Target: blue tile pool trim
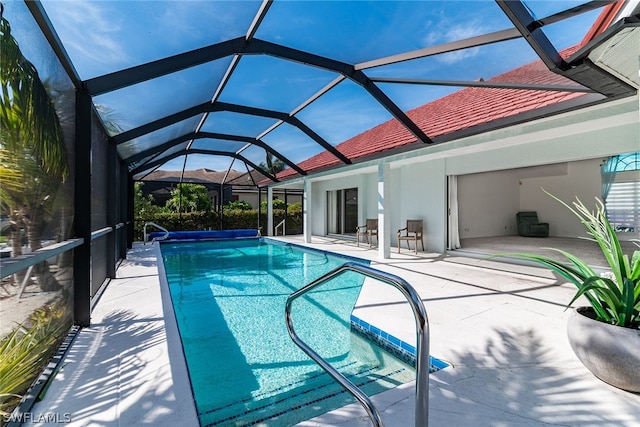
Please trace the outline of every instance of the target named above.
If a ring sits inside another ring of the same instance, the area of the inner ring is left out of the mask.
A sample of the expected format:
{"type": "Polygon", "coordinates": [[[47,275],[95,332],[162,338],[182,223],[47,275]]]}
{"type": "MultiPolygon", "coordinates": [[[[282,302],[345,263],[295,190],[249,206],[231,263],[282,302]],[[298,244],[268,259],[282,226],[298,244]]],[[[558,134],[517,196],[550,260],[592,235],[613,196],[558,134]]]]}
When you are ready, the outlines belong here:
{"type": "Polygon", "coordinates": [[[356,257],[351,255],[328,251],[307,246],[300,244],[282,241],[266,237],[259,238],[264,242],[271,244],[277,245],[294,247],[300,250],[321,253],[326,254],[330,254],[335,257],[341,258],[346,260],[360,263],[369,266],[371,261],[363,258],[356,257]]]}
{"type": "MultiPolygon", "coordinates": [[[[416,366],[416,350],[415,346],[411,345],[355,316],[351,314],[351,329],[360,335],[374,342],[401,360],[415,368],[416,366]]],[[[430,372],[435,372],[450,366],[447,363],[430,355],[430,372]]]]}

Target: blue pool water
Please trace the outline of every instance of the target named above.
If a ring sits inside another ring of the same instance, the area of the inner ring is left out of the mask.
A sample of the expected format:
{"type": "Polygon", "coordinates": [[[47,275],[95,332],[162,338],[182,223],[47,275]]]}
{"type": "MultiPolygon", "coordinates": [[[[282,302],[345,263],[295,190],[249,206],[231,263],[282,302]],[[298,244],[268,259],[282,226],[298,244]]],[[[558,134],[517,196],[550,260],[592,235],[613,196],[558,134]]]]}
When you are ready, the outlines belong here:
{"type": "MultiPolygon", "coordinates": [[[[287,333],[284,316],[285,301],[290,293],[348,261],[343,257],[261,239],[231,241],[163,243],[161,247],[167,278],[185,354],[200,421],[203,426],[236,425],[289,426],[353,402],[352,398],[291,341],[287,333]]],[[[293,302],[292,316],[298,335],[321,355],[370,395],[415,379],[415,370],[351,330],[350,316],[364,280],[363,276],[349,272],[293,302]]]]}

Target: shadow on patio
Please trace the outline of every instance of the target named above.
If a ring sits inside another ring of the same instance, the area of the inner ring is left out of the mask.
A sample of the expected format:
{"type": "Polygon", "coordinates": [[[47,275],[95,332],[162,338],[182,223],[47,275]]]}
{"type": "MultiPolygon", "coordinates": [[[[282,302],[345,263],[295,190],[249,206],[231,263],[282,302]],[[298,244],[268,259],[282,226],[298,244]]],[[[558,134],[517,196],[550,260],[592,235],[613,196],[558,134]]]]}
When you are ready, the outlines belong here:
{"type": "Polygon", "coordinates": [[[614,388],[598,380],[578,363],[569,365],[554,360],[552,351],[534,329],[496,330],[493,338],[487,340],[482,355],[472,352],[455,352],[456,366],[452,369],[446,369],[431,376],[430,420],[435,425],[560,425],[632,425],[639,420],[631,414],[637,413],[637,396],[614,388]]]}

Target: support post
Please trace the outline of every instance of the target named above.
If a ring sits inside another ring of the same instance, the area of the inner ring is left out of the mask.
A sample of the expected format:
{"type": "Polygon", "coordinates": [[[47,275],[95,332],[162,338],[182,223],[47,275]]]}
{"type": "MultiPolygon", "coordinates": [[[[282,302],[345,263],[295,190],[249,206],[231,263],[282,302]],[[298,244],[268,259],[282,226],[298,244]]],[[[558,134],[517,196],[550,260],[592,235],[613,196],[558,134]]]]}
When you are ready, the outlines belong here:
{"type": "Polygon", "coordinates": [[[260,230],[261,224],[261,209],[262,191],[262,187],[258,187],[258,222],[257,226],[258,230],[260,230]]]}
{"type": "MultiPolygon", "coordinates": [[[[119,188],[119,198],[120,202],[119,209],[119,222],[126,224],[127,222],[127,215],[129,207],[128,188],[128,170],[126,164],[123,162],[119,162],[120,171],[118,184],[119,188]]],[[[118,230],[119,252],[119,259],[126,259],[128,238],[128,229],[126,225],[118,230]]]]}
{"type": "Polygon", "coordinates": [[[390,167],[389,163],[380,163],[378,166],[378,248],[378,255],[380,259],[390,259],[391,223],[389,209],[391,193],[390,189],[391,185],[390,180],[390,167]]]}
{"type": "Polygon", "coordinates": [[[284,216],[285,224],[283,228],[283,235],[286,235],[287,213],[288,202],[287,195],[287,189],[284,189],[284,197],[285,209],[284,216]]]}
{"type": "Polygon", "coordinates": [[[116,278],[117,245],[116,230],[118,211],[119,207],[117,194],[118,192],[118,186],[119,164],[116,146],[108,141],[107,154],[107,177],[108,181],[107,196],[107,225],[113,230],[105,237],[107,242],[106,267],[106,274],[107,278],[116,278]]]}
{"type": "Polygon", "coordinates": [[[273,188],[268,186],[267,191],[267,236],[273,236],[274,219],[273,218],[273,188]]]}
{"type": "Polygon", "coordinates": [[[303,231],[304,243],[311,243],[312,228],[311,225],[311,214],[310,214],[312,205],[311,200],[311,188],[312,184],[309,179],[304,178],[303,191],[302,203],[303,211],[303,231]]]}
{"type": "Polygon", "coordinates": [[[134,238],[134,229],[135,224],[134,219],[135,214],[134,213],[134,181],[132,175],[129,173],[127,177],[127,201],[128,199],[127,208],[127,248],[131,249],[133,244],[134,238]]]}
{"type": "Polygon", "coordinates": [[[90,326],[91,280],[91,150],[91,97],[86,89],[77,89],[76,94],[75,137],[75,180],[74,205],[75,235],[85,241],[74,249],[74,324],[85,327],[90,326]]]}

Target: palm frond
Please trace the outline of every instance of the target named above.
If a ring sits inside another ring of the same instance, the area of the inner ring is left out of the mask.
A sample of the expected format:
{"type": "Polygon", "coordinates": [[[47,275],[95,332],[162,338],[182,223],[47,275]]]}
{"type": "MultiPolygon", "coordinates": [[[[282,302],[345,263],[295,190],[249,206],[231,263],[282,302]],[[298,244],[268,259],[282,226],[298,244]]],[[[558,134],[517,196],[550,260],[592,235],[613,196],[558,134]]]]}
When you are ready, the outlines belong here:
{"type": "Polygon", "coordinates": [[[64,181],[68,175],[68,165],[63,133],[53,102],[34,65],[24,57],[15,39],[11,34],[10,23],[2,16],[0,22],[0,80],[2,87],[2,97],[0,97],[0,126],[7,131],[2,144],[9,149],[27,145],[43,170],[53,179],[64,181]]]}

